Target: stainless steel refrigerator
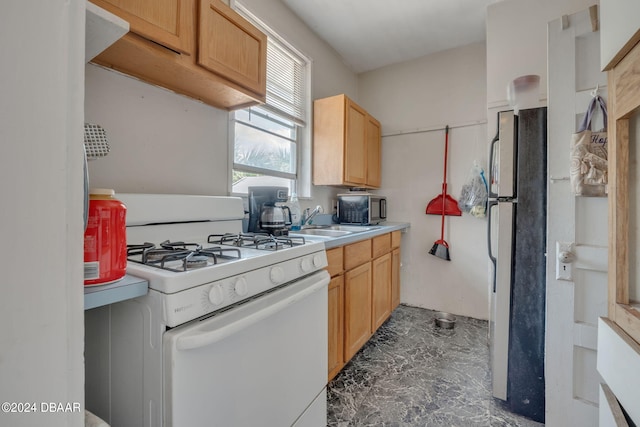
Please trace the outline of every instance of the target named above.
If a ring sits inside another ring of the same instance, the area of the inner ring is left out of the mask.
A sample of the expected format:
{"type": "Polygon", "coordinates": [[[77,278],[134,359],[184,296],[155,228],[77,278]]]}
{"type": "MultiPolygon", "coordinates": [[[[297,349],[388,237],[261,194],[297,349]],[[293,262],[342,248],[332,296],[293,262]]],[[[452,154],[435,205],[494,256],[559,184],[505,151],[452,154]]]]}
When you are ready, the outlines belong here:
{"type": "Polygon", "coordinates": [[[491,363],[493,395],[503,400],[512,411],[537,421],[544,422],[545,399],[544,354],[545,329],[546,249],[547,161],[547,108],[523,109],[516,116],[513,111],[498,112],[498,132],[490,146],[490,184],[488,214],[488,252],[494,268],[490,320],[491,363]]]}

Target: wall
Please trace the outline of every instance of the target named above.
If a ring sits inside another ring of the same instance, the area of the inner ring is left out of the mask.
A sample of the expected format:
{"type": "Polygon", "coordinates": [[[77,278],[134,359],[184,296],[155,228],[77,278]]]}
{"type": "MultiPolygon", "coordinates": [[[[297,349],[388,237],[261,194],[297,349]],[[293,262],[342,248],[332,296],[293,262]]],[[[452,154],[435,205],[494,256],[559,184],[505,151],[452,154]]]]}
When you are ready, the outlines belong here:
{"type": "Polygon", "coordinates": [[[3,240],[0,314],[0,402],[35,403],[38,413],[0,413],[0,426],[84,426],[84,412],[58,413],[43,413],[41,404],[48,402],[70,403],[84,406],[82,246],[82,116],[85,0],[53,0],[45,2],[12,1],[3,2],[3,12],[0,16],[0,54],[6,59],[0,71],[0,109],[2,120],[0,131],[0,192],[4,201],[0,215],[0,234],[3,240]]]}
{"type": "MultiPolygon", "coordinates": [[[[118,192],[180,193],[186,194],[228,195],[228,121],[229,113],[123,75],[89,64],[86,71],[86,120],[105,126],[112,150],[109,156],[89,163],[91,186],[113,188],[118,192]]],[[[357,99],[357,76],[344,65],[335,51],[317,37],[278,0],[248,0],[241,3],[303,53],[312,58],[312,100],[344,92],[357,99]]],[[[327,210],[337,189],[314,186],[311,200],[301,200],[302,208],[322,204],[327,210]]]]}
{"type": "Polygon", "coordinates": [[[428,253],[435,241],[440,238],[441,216],[425,215],[426,204],[441,192],[445,136],[444,125],[451,125],[448,174],[447,181],[449,194],[457,199],[474,160],[478,160],[482,166],[486,163],[486,67],[484,42],[438,53],[414,60],[361,74],[359,84],[360,104],[381,122],[383,137],[382,187],[379,192],[389,197],[389,220],[411,222],[411,228],[403,238],[403,264],[405,271],[401,296],[402,303],[484,319],[488,318],[487,305],[483,302],[488,301],[486,239],[486,220],[467,215],[446,218],[445,239],[450,245],[451,262],[447,262],[428,253]],[[427,128],[437,128],[433,131],[394,136],[384,135],[427,128]]]}
{"type": "Polygon", "coordinates": [[[640,12],[640,3],[634,0],[603,0],[601,11],[600,21],[602,29],[601,34],[601,69],[610,68],[615,65],[620,58],[617,52],[627,53],[633,47],[640,37],[640,27],[636,18],[640,12]]]}
{"type": "Polygon", "coordinates": [[[541,0],[533,2],[529,0],[509,0],[490,4],[487,9],[487,35],[486,39],[487,51],[487,77],[488,137],[495,135],[497,123],[495,118],[498,111],[510,109],[507,99],[507,87],[513,79],[524,75],[535,74],[540,76],[540,106],[546,105],[547,93],[547,23],[563,16],[583,10],[593,4],[597,4],[598,0],[541,0]]]}

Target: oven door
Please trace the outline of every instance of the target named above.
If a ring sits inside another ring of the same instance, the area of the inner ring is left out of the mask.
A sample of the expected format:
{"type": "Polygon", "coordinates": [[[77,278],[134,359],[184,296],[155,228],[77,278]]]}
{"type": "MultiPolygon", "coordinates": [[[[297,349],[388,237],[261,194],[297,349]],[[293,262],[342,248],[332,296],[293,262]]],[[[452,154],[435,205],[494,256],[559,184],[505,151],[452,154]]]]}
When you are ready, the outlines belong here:
{"type": "Polygon", "coordinates": [[[326,426],[327,324],[327,289],[329,274],[323,270],[266,295],[215,316],[167,331],[163,336],[164,356],[164,374],[165,426],[272,426],[277,427],[297,425],[326,426]]]}

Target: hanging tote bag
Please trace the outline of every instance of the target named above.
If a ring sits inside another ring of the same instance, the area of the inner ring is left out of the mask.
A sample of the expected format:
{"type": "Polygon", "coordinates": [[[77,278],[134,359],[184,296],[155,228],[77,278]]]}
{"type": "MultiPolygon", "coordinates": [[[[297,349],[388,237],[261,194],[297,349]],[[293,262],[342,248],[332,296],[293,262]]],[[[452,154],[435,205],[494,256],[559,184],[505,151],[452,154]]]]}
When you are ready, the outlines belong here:
{"type": "Polygon", "coordinates": [[[591,100],[577,133],[573,134],[571,140],[571,155],[570,178],[572,189],[575,195],[582,196],[603,197],[607,195],[608,172],[607,137],[607,110],[605,102],[600,96],[596,95],[591,100]],[[597,132],[591,131],[591,122],[593,116],[598,106],[603,114],[604,129],[597,132]]]}

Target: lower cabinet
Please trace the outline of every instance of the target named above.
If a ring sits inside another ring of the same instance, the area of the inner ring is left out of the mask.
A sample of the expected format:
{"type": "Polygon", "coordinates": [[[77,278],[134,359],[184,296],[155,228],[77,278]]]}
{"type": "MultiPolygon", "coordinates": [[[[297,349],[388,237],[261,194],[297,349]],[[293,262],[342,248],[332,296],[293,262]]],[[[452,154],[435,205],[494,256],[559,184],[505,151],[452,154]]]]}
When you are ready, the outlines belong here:
{"type": "Polygon", "coordinates": [[[370,338],[387,319],[400,302],[400,230],[340,247],[327,250],[328,265],[327,269],[332,277],[328,290],[329,304],[328,336],[329,340],[328,359],[328,380],[330,381],[370,338]]]}
{"type": "Polygon", "coordinates": [[[345,273],[345,350],[345,361],[350,359],[368,340],[372,336],[371,325],[372,302],[371,275],[371,263],[368,262],[345,273]]]}
{"type": "Polygon", "coordinates": [[[331,279],[328,290],[328,371],[329,369],[328,378],[329,382],[344,366],[344,276],[340,275],[331,279]]]}
{"type": "Polygon", "coordinates": [[[372,261],[372,317],[371,328],[372,332],[378,329],[390,315],[392,310],[391,303],[392,289],[391,285],[392,261],[391,253],[388,253],[372,261]]]}
{"type": "Polygon", "coordinates": [[[393,250],[391,254],[391,312],[400,304],[400,259],[401,261],[400,252],[400,248],[399,248],[393,250]]]}

